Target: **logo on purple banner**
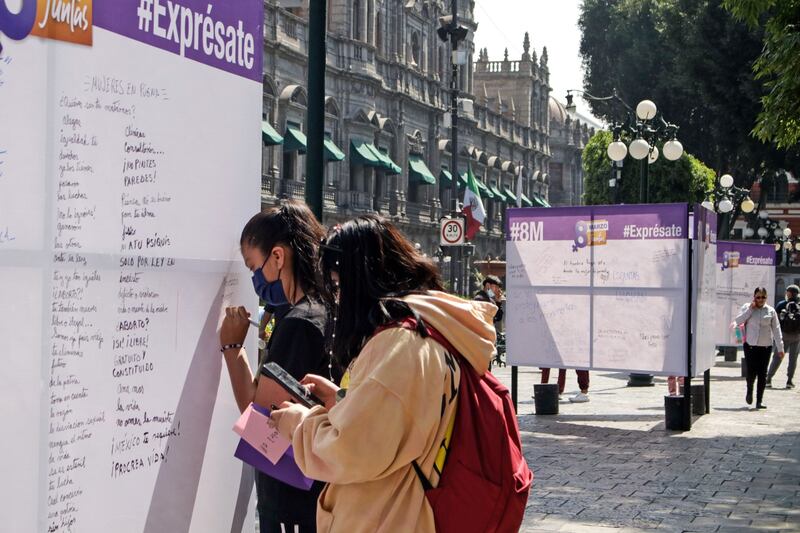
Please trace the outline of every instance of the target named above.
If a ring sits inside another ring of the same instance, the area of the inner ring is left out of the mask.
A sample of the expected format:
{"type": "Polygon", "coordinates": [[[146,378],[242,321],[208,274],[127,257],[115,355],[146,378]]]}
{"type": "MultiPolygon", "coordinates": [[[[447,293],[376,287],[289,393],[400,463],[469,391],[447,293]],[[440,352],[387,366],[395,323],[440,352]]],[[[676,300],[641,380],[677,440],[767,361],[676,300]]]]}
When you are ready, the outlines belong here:
{"type": "Polygon", "coordinates": [[[262,80],[263,32],[263,0],[214,1],[182,0],[108,0],[95,3],[94,22],[96,26],[178,55],[258,82],[262,80]]]}
{"type": "Polygon", "coordinates": [[[609,225],[607,220],[579,220],[575,226],[575,232],[576,236],[572,248],[573,252],[577,252],[579,248],[583,248],[587,246],[603,245],[607,243],[607,236],[609,225]]]}
{"type": "Polygon", "coordinates": [[[748,243],[724,241],[717,242],[717,255],[716,260],[722,271],[732,268],[737,268],[743,266],[775,266],[775,248],[770,244],[748,243]]]}

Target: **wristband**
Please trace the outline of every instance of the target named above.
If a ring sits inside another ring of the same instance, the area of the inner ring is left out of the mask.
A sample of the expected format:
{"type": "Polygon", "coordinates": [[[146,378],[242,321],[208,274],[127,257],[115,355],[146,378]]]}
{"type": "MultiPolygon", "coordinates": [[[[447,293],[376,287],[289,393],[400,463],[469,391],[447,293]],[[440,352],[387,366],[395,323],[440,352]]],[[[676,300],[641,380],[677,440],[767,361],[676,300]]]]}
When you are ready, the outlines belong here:
{"type": "Polygon", "coordinates": [[[240,349],[244,346],[243,345],[242,343],[233,343],[229,344],[225,344],[221,346],[220,351],[223,353],[229,349],[240,349]]]}

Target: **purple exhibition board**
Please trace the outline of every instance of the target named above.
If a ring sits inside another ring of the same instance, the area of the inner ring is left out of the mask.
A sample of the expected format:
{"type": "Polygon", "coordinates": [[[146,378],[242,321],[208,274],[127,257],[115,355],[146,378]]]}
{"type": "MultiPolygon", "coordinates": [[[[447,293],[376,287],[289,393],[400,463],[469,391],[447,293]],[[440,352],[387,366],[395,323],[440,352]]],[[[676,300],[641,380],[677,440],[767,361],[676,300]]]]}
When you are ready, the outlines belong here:
{"type": "Polygon", "coordinates": [[[596,206],[540,209],[527,208],[510,210],[507,222],[507,310],[506,321],[508,356],[511,363],[523,366],[558,367],[684,375],[686,371],[688,329],[687,314],[688,242],[688,206],[684,204],[657,204],[652,205],[596,206]]]}
{"type": "MultiPolygon", "coordinates": [[[[2,531],[197,533],[253,531],[252,470],[232,456],[239,440],[230,430],[239,414],[220,354],[218,328],[226,306],[243,305],[255,312],[258,304],[238,247],[241,228],[260,207],[263,0],[0,0],[0,296],[11,304],[0,307],[6,361],[0,383],[0,419],[8,432],[0,458],[2,531]]],[[[255,337],[246,341],[251,360],[257,354],[255,337]]]]}
{"type": "MultiPolygon", "coordinates": [[[[732,324],[741,307],[751,301],[756,287],[762,286],[771,291],[775,286],[776,252],[773,244],[764,244],[748,242],[718,241],[715,265],[716,283],[716,293],[715,308],[719,319],[716,325],[715,336],[716,344],[722,346],[738,346],[742,343],[736,337],[732,324]]],[[[780,299],[783,295],[774,295],[780,299]]]]}
{"type": "Polygon", "coordinates": [[[716,351],[716,336],[717,324],[720,318],[716,309],[717,214],[697,204],[693,206],[693,221],[694,227],[692,244],[693,248],[692,282],[692,376],[697,376],[714,366],[716,351]]]}

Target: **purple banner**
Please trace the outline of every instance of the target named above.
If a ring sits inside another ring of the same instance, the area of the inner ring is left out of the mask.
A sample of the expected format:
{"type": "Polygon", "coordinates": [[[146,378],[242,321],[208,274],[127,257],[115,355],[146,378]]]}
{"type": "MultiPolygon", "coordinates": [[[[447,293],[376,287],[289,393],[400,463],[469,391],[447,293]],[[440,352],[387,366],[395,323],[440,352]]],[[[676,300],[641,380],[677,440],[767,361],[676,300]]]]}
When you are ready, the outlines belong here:
{"type": "Polygon", "coordinates": [[[716,262],[721,265],[721,269],[734,268],[741,266],[775,266],[776,260],[776,252],[773,244],[750,243],[727,241],[718,241],[716,262]]]}
{"type": "Polygon", "coordinates": [[[263,29],[263,0],[239,0],[233,1],[207,0],[105,0],[94,2],[94,25],[107,30],[199,62],[258,82],[262,81],[263,29]]]}
{"type": "Polygon", "coordinates": [[[574,241],[579,248],[589,244],[600,244],[608,240],[688,239],[688,204],[643,204],[638,205],[562,207],[545,209],[535,208],[509,209],[506,230],[507,241],[534,241],[549,240],[574,241]]]}
{"type": "Polygon", "coordinates": [[[693,238],[711,243],[717,243],[717,216],[716,212],[709,210],[699,204],[695,204],[693,208],[694,217],[693,217],[695,228],[693,238]]]}

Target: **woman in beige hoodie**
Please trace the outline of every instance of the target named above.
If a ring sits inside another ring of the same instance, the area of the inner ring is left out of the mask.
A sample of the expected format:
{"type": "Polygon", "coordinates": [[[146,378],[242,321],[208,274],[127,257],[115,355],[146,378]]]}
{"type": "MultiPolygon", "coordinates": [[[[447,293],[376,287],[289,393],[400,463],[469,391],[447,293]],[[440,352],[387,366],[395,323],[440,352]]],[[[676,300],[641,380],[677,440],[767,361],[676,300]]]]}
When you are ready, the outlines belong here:
{"type": "Polygon", "coordinates": [[[420,255],[393,225],[377,217],[365,216],[335,227],[322,246],[322,266],[331,299],[336,302],[336,319],[331,344],[334,355],[347,371],[341,389],[319,376],[307,376],[304,381],[326,405],[308,409],[296,404],[287,404],[272,414],[282,434],[292,440],[296,462],[307,476],[329,482],[318,501],[317,524],[319,532],[435,532],[434,516],[411,461],[415,461],[435,488],[444,463],[449,435],[448,424],[454,418],[460,371],[443,347],[425,334],[425,324],[439,330],[480,374],[484,373],[494,350],[495,332],[492,321],[496,306],[486,302],[466,301],[443,292],[436,266],[420,255]],[[407,318],[416,319],[418,328],[384,327],[407,318]]]}

